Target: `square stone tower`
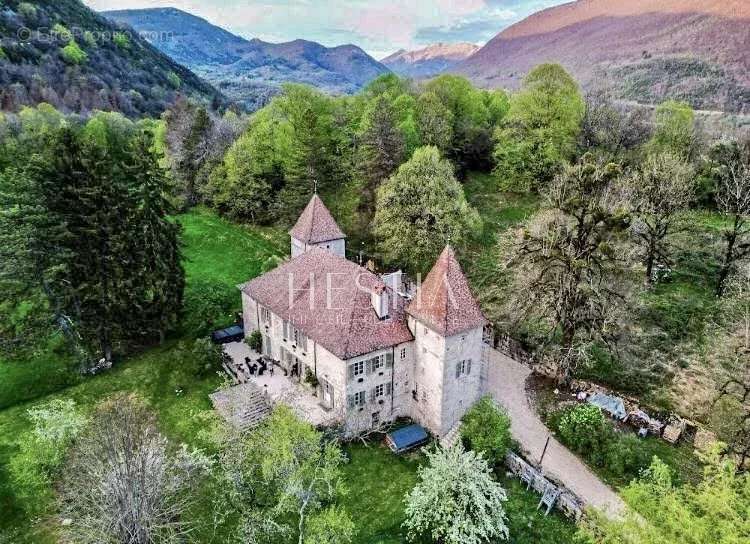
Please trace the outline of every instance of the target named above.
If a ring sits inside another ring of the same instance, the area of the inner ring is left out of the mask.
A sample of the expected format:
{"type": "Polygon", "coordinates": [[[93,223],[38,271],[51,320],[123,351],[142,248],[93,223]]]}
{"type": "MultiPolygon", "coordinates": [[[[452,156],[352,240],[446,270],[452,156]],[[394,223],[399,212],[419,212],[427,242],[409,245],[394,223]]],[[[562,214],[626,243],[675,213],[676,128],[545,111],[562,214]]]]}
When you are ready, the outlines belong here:
{"type": "Polygon", "coordinates": [[[444,436],[458,423],[466,412],[484,394],[481,376],[482,363],[483,333],[487,321],[473,295],[452,249],[448,245],[442,253],[407,309],[410,330],[415,337],[412,402],[411,416],[438,436],[444,436]]]}

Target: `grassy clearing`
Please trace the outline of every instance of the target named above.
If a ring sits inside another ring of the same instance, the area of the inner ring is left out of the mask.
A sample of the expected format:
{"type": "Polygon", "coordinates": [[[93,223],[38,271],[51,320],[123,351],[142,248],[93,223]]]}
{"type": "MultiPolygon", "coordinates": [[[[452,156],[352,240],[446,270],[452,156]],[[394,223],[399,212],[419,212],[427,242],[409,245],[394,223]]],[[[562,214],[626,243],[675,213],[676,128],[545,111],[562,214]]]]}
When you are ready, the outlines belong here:
{"type": "MultiPolygon", "coordinates": [[[[360,544],[400,544],[406,542],[406,536],[401,528],[404,517],[404,497],[417,481],[417,469],[424,459],[420,453],[414,453],[404,456],[396,456],[382,445],[374,444],[367,446],[357,444],[346,447],[350,461],[344,468],[344,473],[349,489],[349,494],[344,501],[347,509],[352,516],[359,531],[355,543],[360,544]]],[[[511,537],[509,541],[518,544],[533,544],[544,543],[566,544],[574,542],[575,525],[556,513],[546,517],[536,510],[539,498],[536,494],[527,491],[517,480],[507,478],[501,473],[499,479],[508,492],[507,512],[511,537]]]]}
{"type": "Polygon", "coordinates": [[[279,231],[254,229],[231,224],[202,208],[178,217],[184,228],[183,239],[187,280],[185,312],[183,331],[160,347],[156,347],[119,363],[112,371],[84,380],[72,373],[65,358],[51,345],[34,358],[9,364],[0,361],[0,379],[7,378],[3,391],[22,389],[33,402],[23,402],[0,412],[0,533],[21,528],[24,532],[14,536],[12,542],[40,544],[56,541],[54,520],[50,520],[51,508],[51,492],[38,496],[19,496],[7,470],[8,462],[18,451],[18,440],[28,429],[27,410],[34,404],[57,398],[74,399],[79,406],[89,410],[104,398],[118,392],[134,392],[151,405],[158,417],[163,431],[171,440],[199,445],[199,436],[206,423],[202,415],[211,408],[208,396],[221,381],[218,375],[196,378],[191,363],[190,342],[200,334],[211,324],[229,322],[241,305],[236,285],[259,274],[268,259],[285,253],[284,237],[279,231]]]}
{"type": "Polygon", "coordinates": [[[499,248],[499,237],[509,228],[519,224],[533,214],[539,208],[539,196],[531,194],[520,194],[501,192],[498,187],[497,179],[490,174],[474,172],[467,177],[464,187],[467,199],[479,212],[483,222],[482,230],[468,249],[463,260],[468,278],[488,318],[495,323],[502,322],[502,309],[505,302],[509,278],[498,269],[503,257],[499,248]]]}

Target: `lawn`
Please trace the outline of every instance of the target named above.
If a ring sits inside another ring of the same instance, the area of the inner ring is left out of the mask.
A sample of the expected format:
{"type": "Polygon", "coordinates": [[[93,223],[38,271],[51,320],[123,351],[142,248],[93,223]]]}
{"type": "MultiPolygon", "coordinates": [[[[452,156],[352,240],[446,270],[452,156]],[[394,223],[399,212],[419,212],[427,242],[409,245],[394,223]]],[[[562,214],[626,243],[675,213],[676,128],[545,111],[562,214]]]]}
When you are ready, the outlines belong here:
{"type": "MultiPolygon", "coordinates": [[[[401,526],[404,518],[404,497],[417,481],[417,469],[424,457],[416,452],[402,457],[394,455],[386,448],[378,444],[369,445],[355,444],[346,448],[350,461],[344,468],[344,474],[350,491],[344,502],[358,529],[356,544],[399,544],[407,542],[401,526]]],[[[534,544],[545,543],[566,544],[574,542],[575,525],[556,513],[546,517],[536,509],[540,496],[526,490],[517,480],[507,478],[501,473],[499,479],[509,493],[506,505],[510,531],[510,542],[517,544],[534,544]]]]}
{"type": "Polygon", "coordinates": [[[494,322],[502,321],[502,308],[507,297],[508,279],[499,269],[502,258],[499,246],[499,237],[510,227],[518,225],[533,214],[539,208],[539,196],[532,194],[518,194],[499,191],[497,180],[490,174],[474,172],[469,174],[464,184],[464,189],[468,202],[478,210],[482,220],[482,231],[477,235],[468,249],[464,260],[466,273],[473,290],[489,319],[494,322]]]}
{"type": "Polygon", "coordinates": [[[236,285],[261,273],[269,258],[285,255],[286,249],[283,233],[270,229],[256,229],[232,224],[201,208],[178,217],[184,228],[182,237],[187,280],[185,313],[182,331],[164,344],[121,361],[109,372],[85,380],[77,376],[68,368],[68,360],[53,343],[30,359],[9,363],[0,361],[0,380],[5,380],[0,391],[19,403],[0,412],[0,533],[22,527],[24,532],[13,537],[14,544],[55,542],[55,524],[49,521],[51,493],[47,492],[36,496],[19,496],[7,471],[7,463],[18,451],[18,438],[28,431],[27,409],[35,404],[56,398],[74,399],[83,409],[89,409],[102,399],[118,392],[133,392],[150,404],[158,416],[163,432],[174,441],[196,444],[199,430],[206,425],[201,413],[211,408],[208,396],[220,382],[218,374],[197,378],[191,368],[190,342],[212,324],[230,321],[241,305],[236,285]]]}

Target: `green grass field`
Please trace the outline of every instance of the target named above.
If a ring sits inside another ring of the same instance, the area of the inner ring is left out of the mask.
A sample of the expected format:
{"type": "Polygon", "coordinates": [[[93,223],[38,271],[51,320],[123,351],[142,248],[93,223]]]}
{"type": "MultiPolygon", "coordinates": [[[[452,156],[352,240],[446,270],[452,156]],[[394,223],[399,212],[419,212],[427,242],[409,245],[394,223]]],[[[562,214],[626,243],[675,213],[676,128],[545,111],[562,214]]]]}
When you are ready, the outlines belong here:
{"type": "Polygon", "coordinates": [[[133,392],[148,402],[158,415],[163,432],[173,440],[195,444],[197,432],[205,424],[200,415],[211,408],[208,396],[220,382],[218,374],[198,380],[190,370],[191,356],[188,344],[199,334],[191,332],[196,324],[224,323],[231,320],[234,312],[242,306],[236,285],[258,275],[269,257],[284,255],[286,248],[283,234],[270,229],[255,229],[232,224],[202,208],[178,217],[184,228],[183,238],[187,283],[185,296],[186,312],[183,323],[193,324],[164,344],[120,362],[110,371],[95,377],[82,379],[69,369],[67,359],[59,355],[52,344],[31,359],[9,363],[0,361],[0,378],[5,402],[17,399],[15,405],[0,411],[0,531],[23,527],[23,533],[14,537],[13,543],[42,544],[55,541],[54,525],[48,521],[51,494],[19,498],[7,469],[8,462],[18,451],[18,438],[29,429],[26,411],[35,404],[56,398],[74,399],[81,408],[89,409],[102,399],[117,392],[133,392]],[[207,303],[203,298],[207,295],[212,299],[207,303]]]}
{"type": "MultiPolygon", "coordinates": [[[[349,491],[348,496],[342,501],[352,517],[358,529],[356,544],[399,544],[407,542],[405,533],[401,527],[404,517],[404,498],[417,481],[417,468],[425,460],[421,454],[413,453],[403,456],[396,456],[383,446],[378,444],[365,445],[355,444],[345,448],[351,461],[343,468],[349,491]]],[[[566,544],[574,542],[575,525],[554,512],[548,518],[536,510],[539,498],[536,494],[529,492],[515,479],[508,479],[502,474],[498,477],[508,493],[508,500],[505,505],[510,533],[510,542],[516,544],[534,544],[545,543],[566,544]]]]}

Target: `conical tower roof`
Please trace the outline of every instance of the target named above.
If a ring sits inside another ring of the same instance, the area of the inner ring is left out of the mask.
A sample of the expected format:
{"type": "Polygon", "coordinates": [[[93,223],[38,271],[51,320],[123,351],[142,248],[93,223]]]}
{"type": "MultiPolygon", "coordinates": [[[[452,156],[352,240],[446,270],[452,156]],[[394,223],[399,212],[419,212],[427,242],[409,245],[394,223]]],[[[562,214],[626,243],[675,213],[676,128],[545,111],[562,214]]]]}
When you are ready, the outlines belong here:
{"type": "Polygon", "coordinates": [[[289,233],[292,237],[306,244],[314,244],[346,238],[329,211],[317,194],[314,194],[310,201],[303,211],[296,223],[289,233]]]}
{"type": "Polygon", "coordinates": [[[471,291],[467,280],[450,245],[446,247],[419,289],[415,297],[407,308],[407,312],[419,321],[443,336],[451,336],[484,325],[487,321],[471,291]]]}

